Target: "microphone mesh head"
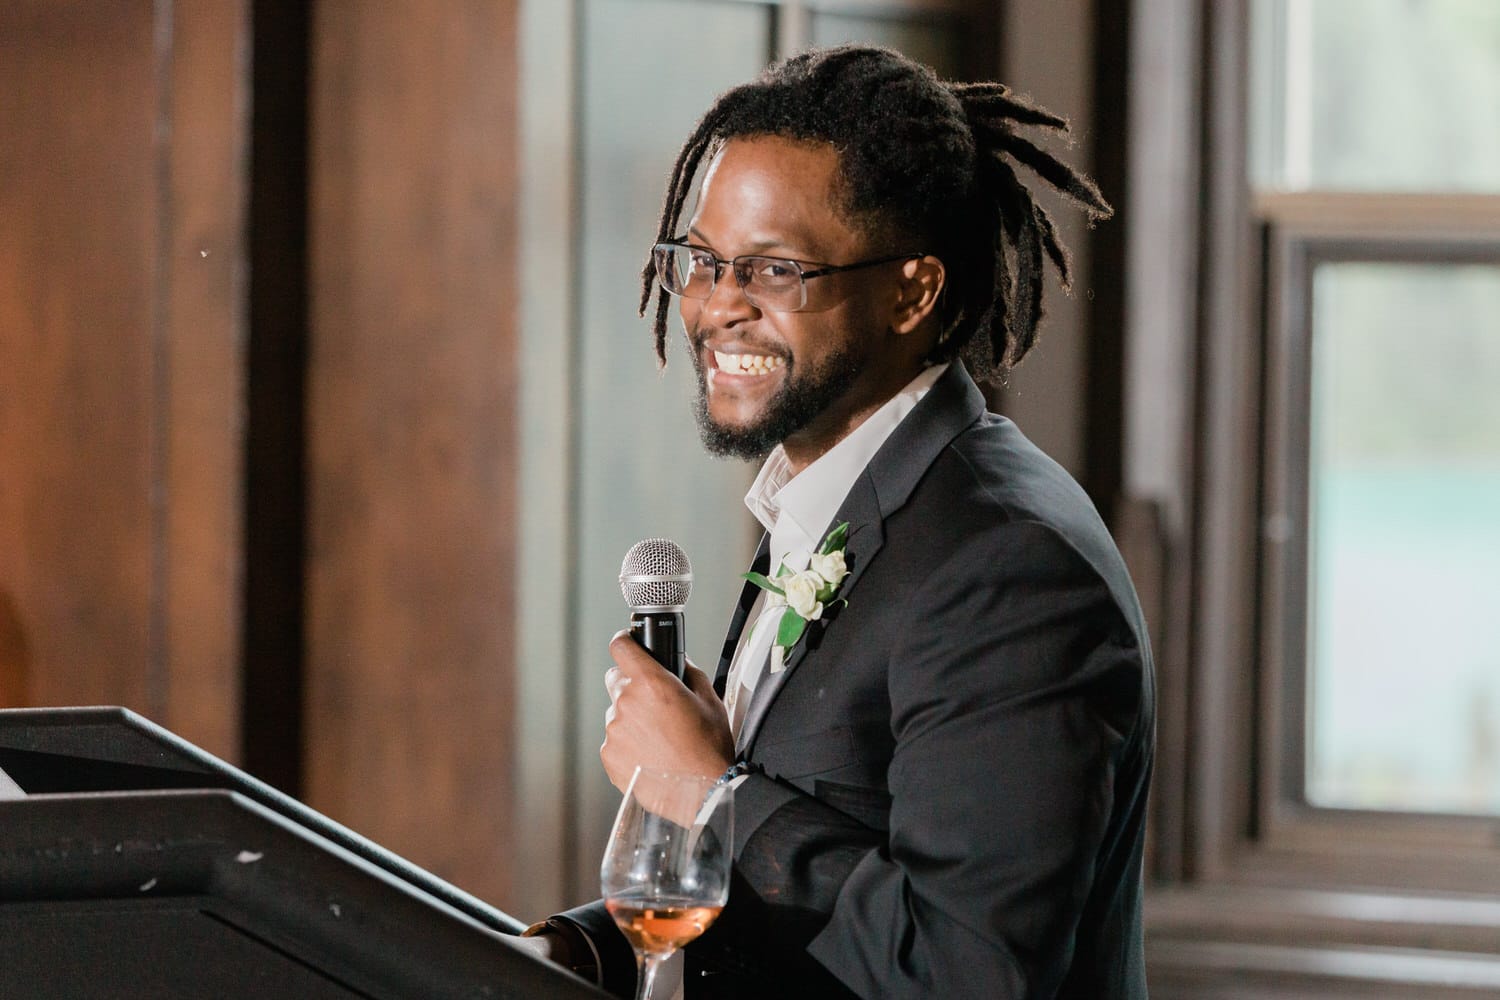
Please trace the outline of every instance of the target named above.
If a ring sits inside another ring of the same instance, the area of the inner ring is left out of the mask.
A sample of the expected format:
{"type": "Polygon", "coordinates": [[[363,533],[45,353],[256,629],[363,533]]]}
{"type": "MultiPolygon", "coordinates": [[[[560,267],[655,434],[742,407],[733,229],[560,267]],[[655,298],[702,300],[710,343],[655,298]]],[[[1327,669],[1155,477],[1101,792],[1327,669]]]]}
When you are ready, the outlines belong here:
{"type": "Polygon", "coordinates": [[[680,610],[685,606],[691,590],[692,572],[688,558],[678,544],[665,538],[648,538],[637,543],[625,554],[620,575],[621,588],[626,604],[633,609],[680,610]]]}

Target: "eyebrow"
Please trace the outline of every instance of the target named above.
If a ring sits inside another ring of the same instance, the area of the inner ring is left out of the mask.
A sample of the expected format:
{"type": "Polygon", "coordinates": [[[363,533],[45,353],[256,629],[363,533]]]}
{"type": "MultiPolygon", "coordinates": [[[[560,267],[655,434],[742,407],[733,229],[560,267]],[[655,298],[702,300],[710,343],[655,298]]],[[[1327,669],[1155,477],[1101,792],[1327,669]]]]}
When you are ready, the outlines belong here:
{"type": "MultiPolygon", "coordinates": [[[[795,257],[810,261],[815,261],[821,259],[813,255],[801,254],[792,246],[776,240],[763,240],[751,244],[742,255],[760,255],[769,250],[777,250],[790,258],[795,257]]],[[[709,249],[714,249],[710,240],[696,227],[690,226],[686,234],[698,239],[709,249]]]]}

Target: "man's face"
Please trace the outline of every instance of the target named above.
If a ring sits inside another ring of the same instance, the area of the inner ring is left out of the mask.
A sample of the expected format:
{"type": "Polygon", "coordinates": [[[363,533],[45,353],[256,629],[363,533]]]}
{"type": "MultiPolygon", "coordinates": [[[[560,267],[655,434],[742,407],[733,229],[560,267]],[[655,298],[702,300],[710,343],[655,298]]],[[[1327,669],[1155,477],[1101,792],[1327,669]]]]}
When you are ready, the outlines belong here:
{"type": "MultiPolygon", "coordinates": [[[[808,280],[806,309],[794,313],[760,309],[745,298],[730,268],[724,268],[708,299],[681,298],[681,313],[699,380],[699,422],[706,447],[717,453],[755,459],[781,442],[817,454],[829,447],[906,380],[891,387],[888,314],[895,297],[900,262],[808,280]]],[[[889,248],[875,247],[838,212],[833,195],[838,156],[832,146],[768,137],[730,139],[710,164],[687,239],[724,259],[754,254],[837,266],[885,254],[889,248]]]]}

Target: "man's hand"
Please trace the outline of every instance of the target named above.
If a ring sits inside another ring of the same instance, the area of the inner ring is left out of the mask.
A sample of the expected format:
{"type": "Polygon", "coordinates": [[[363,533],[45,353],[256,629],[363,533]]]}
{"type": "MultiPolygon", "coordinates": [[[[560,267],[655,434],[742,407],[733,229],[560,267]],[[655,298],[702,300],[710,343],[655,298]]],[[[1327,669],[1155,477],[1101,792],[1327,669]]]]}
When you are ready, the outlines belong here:
{"type": "Polygon", "coordinates": [[[572,959],[572,953],[567,941],[562,935],[550,930],[545,930],[526,936],[516,936],[509,939],[516,946],[531,953],[537,957],[567,967],[572,959]]]}
{"type": "Polygon", "coordinates": [[[605,682],[612,701],[606,713],[605,740],[599,753],[611,782],[624,792],[637,765],[698,775],[713,781],[733,762],[734,748],[727,713],[706,675],[689,662],[683,684],[660,665],[623,630],[610,642],[610,652],[616,666],[606,672],[605,682]]]}
{"type": "Polygon", "coordinates": [[[561,925],[550,923],[539,923],[527,929],[521,936],[508,939],[519,948],[539,958],[564,967],[586,979],[597,983],[599,979],[596,953],[578,928],[564,929],[561,925]]]}

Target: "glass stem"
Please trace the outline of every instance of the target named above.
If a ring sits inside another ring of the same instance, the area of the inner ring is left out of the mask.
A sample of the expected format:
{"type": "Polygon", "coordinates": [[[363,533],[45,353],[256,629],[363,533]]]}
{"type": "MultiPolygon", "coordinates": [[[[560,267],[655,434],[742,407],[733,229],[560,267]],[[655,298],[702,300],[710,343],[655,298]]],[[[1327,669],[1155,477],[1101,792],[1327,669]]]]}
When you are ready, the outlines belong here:
{"type": "Polygon", "coordinates": [[[637,979],[636,1000],[650,1000],[651,995],[659,966],[665,956],[652,954],[637,950],[636,954],[638,975],[637,979]]]}

